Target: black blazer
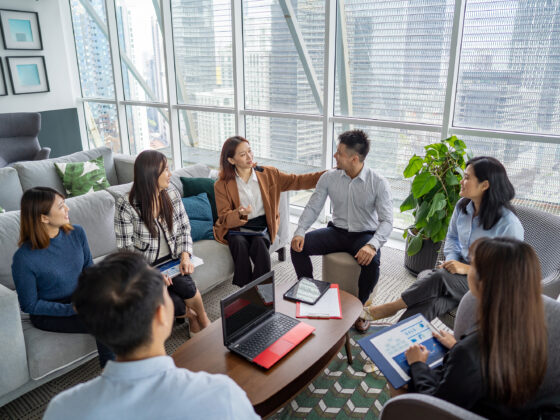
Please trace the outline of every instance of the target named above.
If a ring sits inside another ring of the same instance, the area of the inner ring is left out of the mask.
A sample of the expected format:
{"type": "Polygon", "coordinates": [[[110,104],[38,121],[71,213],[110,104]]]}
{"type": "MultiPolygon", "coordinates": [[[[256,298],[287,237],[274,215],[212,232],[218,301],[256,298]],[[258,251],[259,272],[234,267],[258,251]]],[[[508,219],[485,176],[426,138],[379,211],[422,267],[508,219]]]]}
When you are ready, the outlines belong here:
{"type": "Polygon", "coordinates": [[[426,364],[422,362],[416,362],[411,365],[411,381],[409,385],[409,391],[435,396],[491,419],[519,419],[560,418],[560,406],[549,401],[552,396],[546,397],[539,391],[539,398],[531,401],[523,407],[515,409],[494,401],[489,398],[488,386],[482,375],[480,347],[478,339],[478,332],[476,331],[463,337],[445,356],[442,366],[433,370],[426,364]]]}

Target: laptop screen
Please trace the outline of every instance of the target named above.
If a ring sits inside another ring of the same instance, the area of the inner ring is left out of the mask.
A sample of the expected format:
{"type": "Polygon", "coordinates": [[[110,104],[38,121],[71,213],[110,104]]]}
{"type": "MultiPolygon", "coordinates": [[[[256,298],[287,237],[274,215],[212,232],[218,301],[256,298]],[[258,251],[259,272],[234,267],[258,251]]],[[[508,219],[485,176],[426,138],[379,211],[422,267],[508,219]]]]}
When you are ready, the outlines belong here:
{"type": "Polygon", "coordinates": [[[252,282],[236,293],[222,300],[222,319],[224,334],[224,343],[227,345],[237,335],[243,333],[268,316],[275,311],[274,304],[274,272],[271,271],[252,282]]]}

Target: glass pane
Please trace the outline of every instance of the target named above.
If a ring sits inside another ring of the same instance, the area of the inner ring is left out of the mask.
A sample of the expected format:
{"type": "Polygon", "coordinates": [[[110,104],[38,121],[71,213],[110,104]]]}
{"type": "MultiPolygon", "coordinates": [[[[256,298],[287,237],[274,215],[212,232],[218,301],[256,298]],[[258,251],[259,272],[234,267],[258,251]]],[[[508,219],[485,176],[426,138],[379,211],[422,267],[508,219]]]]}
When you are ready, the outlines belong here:
{"type": "Polygon", "coordinates": [[[169,130],[169,119],[167,109],[141,106],[126,106],[127,124],[130,144],[131,154],[137,154],[144,150],[151,149],[159,150],[171,160],[171,154],[169,130]]]}
{"type": "Polygon", "coordinates": [[[318,113],[321,109],[323,74],[325,11],[325,0],[282,0],[292,5],[295,15],[287,19],[278,1],[268,0],[243,0],[244,57],[245,85],[245,102],[247,108],[254,109],[309,113],[318,113]],[[288,27],[288,21],[293,22],[299,28],[300,38],[288,27]],[[306,51],[310,60],[304,60],[302,51],[306,51]],[[311,70],[316,77],[311,77],[311,70]],[[296,44],[301,46],[298,51],[296,44]]]}
{"type": "Polygon", "coordinates": [[[441,124],[444,105],[451,33],[455,0],[392,1],[346,0],[339,9],[336,52],[336,92],[335,113],[340,115],[424,123],[441,124]]]}
{"type": "Polygon", "coordinates": [[[411,180],[403,178],[403,172],[413,154],[424,156],[424,145],[440,141],[440,133],[424,132],[400,129],[381,128],[355,125],[335,124],[335,142],[333,150],[336,150],[338,136],[344,131],[352,129],[363,129],[368,135],[371,142],[370,151],[366,160],[366,165],[385,177],[390,184],[394,203],[394,228],[405,229],[413,223],[413,218],[410,212],[401,213],[399,208],[402,202],[410,193],[411,180]]]}
{"type": "MultiPolygon", "coordinates": [[[[274,166],[284,172],[299,174],[318,171],[321,167],[322,141],[322,122],[289,119],[246,116],[246,137],[250,142],[257,164],[274,166]]],[[[310,195],[310,191],[295,191],[290,193],[290,204],[305,206],[310,195]]]]}
{"type": "Polygon", "coordinates": [[[468,0],[466,6],[463,38],[457,88],[454,125],[459,126],[527,132],[559,134],[560,128],[560,78],[560,2],[547,0],[468,0]]]}
{"type": "Polygon", "coordinates": [[[229,137],[235,134],[235,118],[234,114],[203,112],[194,111],[178,110],[179,114],[182,154],[183,164],[203,163],[214,168],[219,168],[219,158],[222,146],[225,140],[229,137]]]}
{"type": "Polygon", "coordinates": [[[121,153],[122,149],[120,138],[116,106],[117,105],[91,102],[83,102],[89,144],[92,148],[104,146],[110,147],[114,152],[121,153]]]}
{"type": "Polygon", "coordinates": [[[87,10],[79,0],[71,0],[71,6],[76,52],[83,97],[114,98],[115,94],[110,50],[107,35],[106,13],[104,0],[90,0],[86,3],[92,7],[87,10]],[[98,23],[92,18],[92,14],[102,22],[98,23]]]}
{"type": "Polygon", "coordinates": [[[468,136],[463,138],[474,156],[493,156],[502,162],[506,168],[509,177],[516,190],[516,204],[535,207],[545,211],[560,215],[560,144],[551,144],[499,139],[494,139],[468,136]]]}
{"type": "Polygon", "coordinates": [[[178,102],[192,104],[210,106],[233,107],[234,94],[233,89],[232,44],[231,17],[231,2],[222,0],[172,0],[172,16],[178,102]]]}
{"type": "Polygon", "coordinates": [[[160,21],[162,12],[154,5],[158,3],[151,0],[116,0],[116,13],[123,78],[124,94],[126,100],[131,100],[155,102],[167,102],[166,71],[164,58],[163,41],[160,21]]]}

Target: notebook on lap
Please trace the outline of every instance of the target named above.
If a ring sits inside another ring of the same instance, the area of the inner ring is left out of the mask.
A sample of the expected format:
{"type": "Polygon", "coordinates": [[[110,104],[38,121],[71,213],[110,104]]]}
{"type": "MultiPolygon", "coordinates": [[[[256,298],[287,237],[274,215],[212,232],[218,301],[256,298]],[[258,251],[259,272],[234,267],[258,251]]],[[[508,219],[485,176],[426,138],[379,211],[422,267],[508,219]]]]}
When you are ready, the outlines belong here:
{"type": "Polygon", "coordinates": [[[221,309],[224,344],[229,350],[267,369],[272,366],[313,332],[315,328],[296,319],[275,311],[274,288],[274,272],[271,271],[247,285],[237,292],[221,300],[221,309]]]}

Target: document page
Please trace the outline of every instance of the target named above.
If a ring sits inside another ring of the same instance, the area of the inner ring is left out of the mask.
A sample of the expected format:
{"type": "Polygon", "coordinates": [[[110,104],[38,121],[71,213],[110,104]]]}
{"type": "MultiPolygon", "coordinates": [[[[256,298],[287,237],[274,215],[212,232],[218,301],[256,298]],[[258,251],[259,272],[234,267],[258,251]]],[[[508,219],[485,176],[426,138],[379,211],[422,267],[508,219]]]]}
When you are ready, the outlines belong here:
{"type": "Polygon", "coordinates": [[[299,316],[302,317],[327,318],[339,318],[341,317],[338,288],[332,287],[313,305],[308,304],[301,302],[299,304],[299,316]]]}
{"type": "Polygon", "coordinates": [[[392,329],[373,337],[370,341],[378,350],[403,380],[410,381],[410,369],[404,353],[412,344],[421,344],[427,347],[430,352],[427,363],[431,367],[438,364],[443,358],[444,354],[440,349],[441,345],[433,338],[430,324],[421,316],[417,316],[392,329]]]}

